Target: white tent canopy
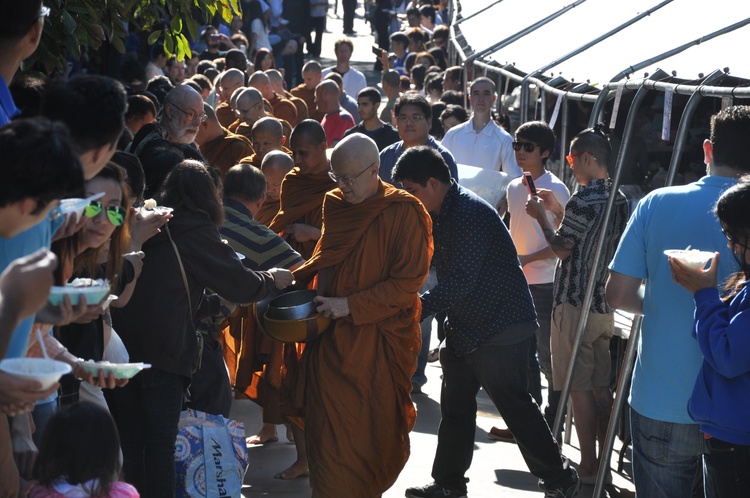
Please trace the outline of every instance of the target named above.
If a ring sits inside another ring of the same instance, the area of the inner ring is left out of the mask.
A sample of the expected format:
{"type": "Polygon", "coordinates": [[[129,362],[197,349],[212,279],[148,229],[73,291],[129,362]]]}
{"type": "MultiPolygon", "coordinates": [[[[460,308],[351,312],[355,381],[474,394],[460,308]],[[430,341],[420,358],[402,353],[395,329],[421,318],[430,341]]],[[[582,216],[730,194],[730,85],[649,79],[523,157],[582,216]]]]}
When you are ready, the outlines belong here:
{"type": "MultiPolygon", "coordinates": [[[[530,74],[544,68],[543,76],[560,75],[569,81],[588,82],[596,86],[605,84],[622,71],[740,21],[750,18],[750,3],[733,0],[715,0],[709,3],[692,0],[630,0],[622,2],[607,0],[585,0],[539,28],[489,54],[485,59],[494,61],[501,66],[511,64],[524,74],[530,74]],[[651,9],[656,10],[567,60],[553,63],[651,9]]],[[[691,47],[683,52],[635,71],[633,75],[639,78],[660,68],[681,78],[692,80],[718,69],[728,68],[733,76],[750,78],[750,59],[743,53],[750,40],[750,28],[746,26],[691,47]]],[[[572,3],[555,0],[502,0],[485,11],[460,23],[459,28],[466,42],[475,53],[490,47],[572,3]]],[[[487,5],[487,0],[463,0],[461,4],[461,16],[467,18],[487,5]]]]}

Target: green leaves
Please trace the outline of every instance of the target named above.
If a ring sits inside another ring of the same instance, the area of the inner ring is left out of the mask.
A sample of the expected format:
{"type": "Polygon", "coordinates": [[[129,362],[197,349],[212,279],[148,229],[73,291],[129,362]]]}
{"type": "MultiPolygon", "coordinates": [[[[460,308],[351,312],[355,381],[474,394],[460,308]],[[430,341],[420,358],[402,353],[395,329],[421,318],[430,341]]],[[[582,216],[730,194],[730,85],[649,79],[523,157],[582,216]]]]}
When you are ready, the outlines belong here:
{"type": "Polygon", "coordinates": [[[45,4],[51,8],[51,15],[46,19],[40,47],[23,65],[27,67],[40,61],[48,72],[65,69],[66,59],[79,60],[84,46],[97,50],[104,42],[109,43],[121,53],[125,52],[125,40],[128,36],[127,23],[149,33],[147,44],[151,45],[163,38],[165,51],[168,56],[174,55],[180,60],[191,56],[189,39],[198,40],[198,27],[210,20],[217,14],[228,24],[235,15],[242,15],[239,0],[46,0],[45,4]]]}

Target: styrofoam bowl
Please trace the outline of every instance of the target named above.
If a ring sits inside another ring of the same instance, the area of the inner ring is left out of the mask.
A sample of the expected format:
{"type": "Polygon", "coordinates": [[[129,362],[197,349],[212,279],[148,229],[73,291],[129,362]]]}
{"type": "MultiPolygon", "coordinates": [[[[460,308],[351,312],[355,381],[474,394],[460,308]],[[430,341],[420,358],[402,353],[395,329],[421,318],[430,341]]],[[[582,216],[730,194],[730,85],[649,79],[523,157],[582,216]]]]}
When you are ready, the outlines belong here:
{"type": "Polygon", "coordinates": [[[671,250],[665,250],[663,254],[678,260],[682,263],[693,269],[702,270],[706,265],[714,256],[714,252],[703,251],[695,249],[691,249],[687,250],[683,249],[673,249],[671,250]]]}
{"type": "Polygon", "coordinates": [[[91,305],[99,303],[110,291],[110,286],[108,280],[76,279],[65,286],[52,286],[48,300],[51,304],[56,306],[61,303],[65,295],[69,295],[72,306],[80,303],[80,296],[85,296],[87,305],[91,305]]]}
{"type": "Polygon", "coordinates": [[[140,372],[141,370],[151,368],[151,364],[139,363],[111,363],[107,361],[97,362],[90,360],[85,362],[80,363],[81,368],[88,373],[92,373],[96,378],[98,375],[100,370],[103,371],[105,376],[108,376],[111,371],[114,375],[114,379],[130,379],[140,372]]]}
{"type": "Polygon", "coordinates": [[[39,382],[42,386],[40,391],[46,390],[58,382],[61,376],[70,372],[72,369],[69,364],[56,360],[44,358],[31,358],[23,357],[21,358],[10,358],[0,361],[0,370],[17,377],[27,380],[34,380],[39,382]]]}

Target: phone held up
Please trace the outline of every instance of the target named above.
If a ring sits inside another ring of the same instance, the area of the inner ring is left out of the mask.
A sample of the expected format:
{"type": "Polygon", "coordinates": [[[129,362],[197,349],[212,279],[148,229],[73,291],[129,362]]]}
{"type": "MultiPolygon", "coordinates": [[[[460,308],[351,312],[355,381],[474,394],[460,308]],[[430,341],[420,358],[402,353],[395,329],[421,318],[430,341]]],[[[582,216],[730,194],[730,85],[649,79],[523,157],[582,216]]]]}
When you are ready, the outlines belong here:
{"type": "Polygon", "coordinates": [[[380,57],[382,53],[382,49],[378,46],[373,44],[371,48],[372,52],[375,56],[380,57]]]}
{"type": "Polygon", "coordinates": [[[535,197],[533,196],[537,196],[537,192],[532,176],[530,172],[523,172],[525,183],[530,196],[535,197]]]}

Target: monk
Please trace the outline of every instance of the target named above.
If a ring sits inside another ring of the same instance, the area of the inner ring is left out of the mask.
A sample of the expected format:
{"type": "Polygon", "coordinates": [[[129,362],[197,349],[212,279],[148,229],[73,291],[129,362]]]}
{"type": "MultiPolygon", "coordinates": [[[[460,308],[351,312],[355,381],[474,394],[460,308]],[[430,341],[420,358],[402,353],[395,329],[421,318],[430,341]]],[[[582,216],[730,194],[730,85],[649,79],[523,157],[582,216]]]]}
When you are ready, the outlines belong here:
{"type": "Polygon", "coordinates": [[[205,121],[201,123],[195,141],[209,166],[216,168],[221,173],[222,179],[230,168],[240,162],[242,158],[250,156],[254,153],[253,148],[245,137],[229,132],[226,128],[222,127],[214,111],[209,104],[204,103],[204,111],[207,117],[205,121]]]}
{"type": "Polygon", "coordinates": [[[276,69],[267,69],[265,72],[268,77],[271,84],[271,87],[275,93],[286,98],[293,103],[297,111],[297,122],[308,119],[309,115],[307,105],[304,100],[294,96],[284,88],[284,78],[280,71],[276,69]]]}
{"type": "Polygon", "coordinates": [[[284,147],[286,140],[283,127],[281,123],[277,118],[271,117],[264,117],[254,123],[251,131],[252,143],[254,152],[250,155],[241,159],[240,163],[247,164],[251,164],[256,167],[260,168],[265,155],[272,151],[282,151],[292,156],[293,154],[291,150],[284,147]]]}
{"type": "Polygon", "coordinates": [[[285,237],[293,248],[299,252],[306,260],[311,256],[321,234],[322,222],[322,208],[324,193],[337,187],[329,175],[330,166],[326,154],[326,136],[321,124],[313,120],[304,120],[293,130],[290,142],[294,157],[295,168],[285,176],[281,187],[279,212],[268,227],[285,237]]]}
{"type": "Polygon", "coordinates": [[[322,70],[321,66],[317,61],[311,60],[303,65],[302,72],[303,82],[289,91],[292,95],[301,99],[305,102],[308,110],[308,114],[310,118],[320,122],[325,115],[317,109],[315,102],[315,88],[322,80],[322,70]]]}
{"type": "MultiPolygon", "coordinates": [[[[271,339],[258,328],[252,307],[239,306],[228,319],[229,325],[222,330],[225,357],[233,387],[260,405],[263,412],[263,426],[258,433],[247,438],[247,444],[263,444],[278,441],[276,424],[286,423],[287,419],[282,414],[279,393],[283,369],[283,344],[271,339]]],[[[255,218],[266,197],[266,181],[262,171],[245,163],[233,167],[226,173],[223,199],[225,218],[220,232],[234,250],[245,256],[245,266],[257,270],[274,266],[291,270],[301,265],[305,261],[283,239],[258,222],[255,218]]],[[[289,427],[286,436],[298,446],[299,475],[307,472],[307,462],[304,446],[304,437],[294,438],[289,427]]],[[[287,474],[279,473],[278,478],[286,478],[287,474]]]]}
{"type": "Polygon", "coordinates": [[[261,165],[261,169],[266,179],[267,189],[266,198],[261,207],[255,216],[256,221],[265,225],[269,225],[278,212],[280,205],[279,197],[282,183],[284,178],[294,167],[293,159],[287,154],[281,151],[271,151],[264,157],[261,165]]]}
{"type": "Polygon", "coordinates": [[[293,128],[298,123],[297,110],[296,106],[290,101],[284,97],[276,93],[272,88],[269,77],[263,71],[257,71],[251,75],[248,81],[248,86],[258,89],[271,106],[272,115],[276,118],[286,120],[293,128]]]}
{"type": "Polygon", "coordinates": [[[432,252],[431,221],[422,204],[409,194],[382,182],[378,176],[379,156],[376,143],[364,135],[356,134],[342,140],[333,151],[331,161],[338,188],[326,194],[323,210],[324,220],[322,237],[311,259],[295,271],[296,280],[304,282],[317,273],[318,285],[317,312],[334,320],[332,326],[306,347],[303,357],[305,405],[305,433],[313,498],[337,498],[344,496],[363,498],[380,497],[396,480],[410,454],[409,433],[415,423],[416,413],[411,398],[411,376],[414,372],[421,343],[419,322],[421,309],[418,291],[427,276],[432,252]]]}
{"type": "Polygon", "coordinates": [[[218,86],[220,101],[216,108],[216,114],[222,126],[227,127],[235,121],[236,117],[233,109],[230,104],[230,99],[233,93],[238,89],[244,86],[245,80],[244,73],[236,68],[231,68],[220,75],[218,86]]]}
{"type": "Polygon", "coordinates": [[[237,120],[229,128],[229,130],[252,141],[251,129],[255,122],[267,115],[264,106],[264,101],[262,96],[258,90],[254,88],[241,88],[235,99],[235,112],[237,116],[237,120]]]}

